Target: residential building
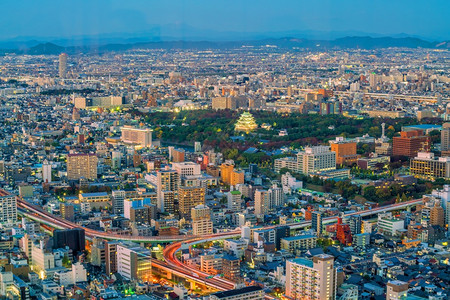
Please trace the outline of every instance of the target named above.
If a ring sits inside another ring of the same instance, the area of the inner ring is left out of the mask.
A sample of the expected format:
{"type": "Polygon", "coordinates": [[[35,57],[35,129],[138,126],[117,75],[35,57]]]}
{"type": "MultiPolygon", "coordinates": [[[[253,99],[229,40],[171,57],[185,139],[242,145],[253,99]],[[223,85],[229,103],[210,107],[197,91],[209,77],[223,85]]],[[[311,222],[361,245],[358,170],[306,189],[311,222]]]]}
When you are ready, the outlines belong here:
{"type": "Polygon", "coordinates": [[[191,209],[199,205],[205,204],[205,188],[201,187],[180,187],[178,191],[179,214],[181,218],[189,219],[191,216],[191,209]]]}
{"type": "Polygon", "coordinates": [[[97,171],[98,159],[96,155],[91,153],[89,154],[84,154],[80,153],[78,154],[68,154],[67,159],[67,178],[70,180],[79,180],[80,178],[84,178],[90,180],[97,180],[97,171]]]}
{"type": "Polygon", "coordinates": [[[317,236],[313,235],[300,235],[298,236],[286,237],[281,239],[281,249],[282,249],[295,254],[297,250],[305,250],[313,248],[315,248],[317,244],[317,236]]]}
{"type": "Polygon", "coordinates": [[[213,232],[213,223],[211,220],[211,213],[209,207],[206,206],[202,204],[192,208],[191,211],[192,227],[193,231],[193,235],[199,236],[203,236],[212,234],[213,232]]]}
{"type": "Polygon", "coordinates": [[[334,257],[326,254],[315,255],[312,260],[301,258],[286,261],[286,296],[292,299],[299,300],[303,299],[318,300],[332,300],[336,298],[336,291],[337,287],[336,280],[337,279],[336,270],[334,267],[334,257]]]}

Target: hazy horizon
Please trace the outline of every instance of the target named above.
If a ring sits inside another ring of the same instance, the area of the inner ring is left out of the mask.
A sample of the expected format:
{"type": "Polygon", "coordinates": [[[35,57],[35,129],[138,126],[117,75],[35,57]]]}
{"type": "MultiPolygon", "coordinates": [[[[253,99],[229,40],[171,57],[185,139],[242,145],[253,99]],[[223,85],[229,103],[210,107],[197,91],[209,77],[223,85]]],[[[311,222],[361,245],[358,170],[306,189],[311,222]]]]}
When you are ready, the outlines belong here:
{"type": "Polygon", "coordinates": [[[334,38],[347,35],[396,36],[400,34],[434,40],[450,40],[450,21],[446,16],[450,8],[450,1],[432,0],[425,4],[402,0],[394,1],[381,0],[369,2],[345,0],[341,1],[325,0],[314,1],[298,0],[283,0],[279,1],[259,0],[238,1],[234,0],[173,0],[165,1],[143,0],[122,1],[114,0],[100,0],[96,1],[82,0],[53,1],[49,0],[38,1],[26,0],[19,2],[7,0],[0,2],[0,9],[5,12],[0,20],[0,40],[7,40],[24,38],[61,39],[91,37],[139,38],[218,39],[243,39],[265,37],[280,37],[289,33],[300,35],[307,38],[334,38]]]}

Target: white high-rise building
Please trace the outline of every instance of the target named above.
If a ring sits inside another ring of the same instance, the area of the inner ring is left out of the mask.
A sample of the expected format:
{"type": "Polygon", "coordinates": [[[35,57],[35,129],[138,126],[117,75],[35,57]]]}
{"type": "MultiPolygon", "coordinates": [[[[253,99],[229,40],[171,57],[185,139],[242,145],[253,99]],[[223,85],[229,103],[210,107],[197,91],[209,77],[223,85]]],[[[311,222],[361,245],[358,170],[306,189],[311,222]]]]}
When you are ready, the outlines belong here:
{"type": "Polygon", "coordinates": [[[199,164],[192,162],[180,162],[176,163],[172,163],[172,169],[176,171],[181,176],[197,176],[201,175],[201,167],[199,164]]]}
{"type": "Polygon", "coordinates": [[[315,146],[313,147],[306,147],[304,151],[299,152],[297,155],[297,168],[299,172],[308,175],[312,173],[334,170],[336,169],[336,152],[331,151],[329,146],[315,146]]]}
{"type": "Polygon", "coordinates": [[[16,197],[17,196],[8,194],[4,196],[0,196],[0,223],[3,224],[12,224],[16,222],[17,220],[17,204],[16,197]]]}
{"type": "Polygon", "coordinates": [[[275,184],[269,189],[270,197],[270,208],[268,209],[271,209],[275,207],[280,207],[284,206],[285,202],[285,193],[282,191],[284,190],[275,184]]]}
{"type": "Polygon", "coordinates": [[[117,267],[118,273],[122,275],[126,280],[136,280],[149,281],[151,277],[151,255],[150,250],[145,248],[133,245],[117,244],[117,267]]]}
{"type": "MultiPolygon", "coordinates": [[[[445,220],[445,224],[450,224],[450,185],[444,185],[443,189],[441,190],[435,190],[432,192],[432,196],[433,195],[441,199],[442,199],[441,204],[444,210],[445,216],[444,214],[445,220]]],[[[449,229],[450,231],[450,227],[449,225],[449,229]]]]}
{"type": "Polygon", "coordinates": [[[42,167],[42,181],[45,183],[50,183],[52,180],[52,165],[46,160],[44,160],[42,167]]]}
{"type": "Polygon", "coordinates": [[[227,193],[227,197],[228,209],[236,212],[240,212],[241,211],[242,199],[242,194],[241,192],[236,190],[237,191],[231,191],[227,193]]]}
{"type": "Polygon", "coordinates": [[[336,299],[336,270],[334,267],[334,257],[326,254],[321,254],[314,256],[312,260],[301,258],[286,261],[286,296],[295,300],[307,299],[314,300],[332,300],[336,299]]]}

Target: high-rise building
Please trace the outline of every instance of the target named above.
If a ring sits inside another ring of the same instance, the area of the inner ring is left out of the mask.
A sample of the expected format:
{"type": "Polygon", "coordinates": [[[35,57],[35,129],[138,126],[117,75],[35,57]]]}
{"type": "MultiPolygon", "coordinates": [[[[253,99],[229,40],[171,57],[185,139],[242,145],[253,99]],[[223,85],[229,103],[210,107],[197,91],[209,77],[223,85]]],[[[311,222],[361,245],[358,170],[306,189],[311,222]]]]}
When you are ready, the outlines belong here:
{"type": "Polygon", "coordinates": [[[297,155],[297,167],[298,171],[304,174],[309,174],[319,172],[334,170],[336,169],[336,152],[330,151],[330,148],[326,146],[316,146],[312,147],[306,147],[304,151],[299,152],[297,155]]]}
{"type": "Polygon", "coordinates": [[[222,271],[224,275],[225,278],[235,282],[240,281],[240,260],[237,258],[233,256],[229,255],[224,255],[222,259],[223,259],[222,264],[222,271]]]}
{"type": "Polygon", "coordinates": [[[213,224],[211,220],[210,211],[209,207],[208,207],[204,205],[199,205],[191,209],[191,217],[192,221],[193,235],[201,236],[208,235],[213,233],[213,224]]]}
{"type": "Polygon", "coordinates": [[[91,153],[85,154],[80,153],[78,154],[68,154],[67,159],[67,178],[70,180],[78,180],[82,177],[89,180],[97,180],[97,169],[98,159],[96,155],[91,153]]]}
{"type": "Polygon", "coordinates": [[[283,189],[274,184],[268,191],[270,195],[270,209],[274,208],[275,207],[280,207],[284,206],[285,202],[285,194],[283,191],[283,189]]]}
{"type": "Polygon", "coordinates": [[[199,205],[205,204],[205,187],[180,187],[178,191],[179,214],[181,218],[189,219],[191,216],[191,209],[199,205]]]}
{"type": "Polygon", "coordinates": [[[318,236],[321,236],[322,232],[322,213],[317,211],[313,211],[311,214],[311,228],[316,232],[318,236]]]}
{"type": "Polygon", "coordinates": [[[109,276],[118,271],[117,254],[117,248],[119,244],[117,241],[105,241],[105,266],[106,274],[109,276]]]}
{"type": "Polygon", "coordinates": [[[433,207],[431,208],[430,213],[430,225],[438,225],[444,227],[445,225],[445,214],[444,209],[440,205],[440,201],[436,201],[433,207]]]}
{"type": "Polygon", "coordinates": [[[357,162],[358,158],[361,156],[357,154],[357,146],[356,142],[351,142],[347,141],[342,137],[337,137],[335,141],[330,141],[331,151],[336,152],[336,165],[351,165],[357,162]]]}
{"type": "Polygon", "coordinates": [[[151,253],[148,249],[134,245],[118,244],[117,247],[117,269],[118,273],[122,275],[126,280],[136,280],[149,281],[151,277],[151,253]]]}
{"type": "Polygon", "coordinates": [[[61,78],[65,78],[67,74],[67,63],[68,55],[65,53],[61,53],[59,56],[59,77],[61,78]]]}
{"type": "Polygon", "coordinates": [[[412,130],[410,131],[404,131],[400,132],[400,136],[393,137],[393,155],[406,156],[411,158],[417,156],[418,152],[430,152],[431,142],[430,137],[424,135],[422,130],[412,130]]]}
{"type": "Polygon", "coordinates": [[[85,250],[85,244],[86,242],[85,237],[85,233],[84,229],[78,228],[73,228],[75,229],[55,230],[53,234],[53,248],[55,249],[59,248],[63,248],[67,246],[72,250],[75,255],[80,253],[85,250]]]}
{"type": "Polygon", "coordinates": [[[336,281],[337,278],[334,266],[334,257],[326,254],[321,254],[314,256],[312,260],[301,258],[286,261],[286,295],[291,299],[299,300],[303,299],[318,300],[334,300],[336,297],[336,290],[337,286],[336,281]]]}
{"type": "Polygon", "coordinates": [[[362,219],[361,215],[354,215],[349,218],[348,223],[350,227],[350,230],[353,235],[357,234],[362,233],[362,219]]]}
{"type": "Polygon", "coordinates": [[[266,190],[257,190],[256,189],[254,198],[255,204],[255,215],[259,216],[263,216],[267,214],[271,208],[270,205],[270,193],[266,190]]]}
{"type": "Polygon", "coordinates": [[[136,128],[132,126],[125,126],[121,128],[121,138],[122,142],[130,144],[134,144],[137,145],[141,147],[151,147],[152,145],[152,129],[146,128],[136,128]]]}
{"type": "Polygon", "coordinates": [[[242,193],[239,191],[231,191],[227,193],[227,197],[228,209],[229,209],[233,211],[238,212],[241,210],[242,200],[242,193]]]}
{"type": "Polygon", "coordinates": [[[445,123],[441,126],[443,127],[441,131],[441,156],[450,156],[450,123],[445,123]]]}
{"type": "Polygon", "coordinates": [[[231,180],[231,175],[234,170],[234,165],[226,163],[220,166],[220,177],[222,182],[226,184],[230,184],[231,180]]]}
{"type": "Polygon", "coordinates": [[[74,205],[71,203],[63,202],[61,203],[60,204],[60,211],[61,217],[69,221],[74,221],[75,212],[74,205]]]}
{"type": "Polygon", "coordinates": [[[157,173],[157,205],[158,209],[162,212],[172,210],[170,211],[175,211],[175,193],[178,193],[179,184],[180,180],[180,176],[176,170],[162,170],[157,173]],[[169,204],[169,198],[173,198],[173,203],[169,204]],[[169,197],[168,191],[174,195],[169,197]]]}
{"type": "Polygon", "coordinates": [[[16,222],[17,220],[17,204],[16,195],[7,194],[3,196],[0,196],[0,224],[12,224],[16,222]]]}
{"type": "Polygon", "coordinates": [[[42,181],[45,183],[50,183],[52,180],[52,165],[46,160],[44,160],[42,167],[42,181]]]}
{"type": "Polygon", "coordinates": [[[126,194],[127,193],[123,190],[114,190],[111,195],[112,201],[113,211],[115,214],[122,215],[124,214],[124,202],[126,194]]]}

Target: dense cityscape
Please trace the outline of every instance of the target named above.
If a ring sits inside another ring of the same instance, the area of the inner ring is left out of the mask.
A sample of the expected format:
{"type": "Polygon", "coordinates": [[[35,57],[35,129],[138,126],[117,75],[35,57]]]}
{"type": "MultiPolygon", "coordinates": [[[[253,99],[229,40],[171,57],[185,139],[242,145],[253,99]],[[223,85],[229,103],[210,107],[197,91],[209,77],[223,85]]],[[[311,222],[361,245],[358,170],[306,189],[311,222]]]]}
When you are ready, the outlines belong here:
{"type": "Polygon", "coordinates": [[[3,50],[0,57],[0,299],[38,299],[263,300],[450,299],[450,52],[448,47],[294,47],[272,43],[259,45],[241,42],[219,47],[130,47],[119,50],[50,52],[51,44],[37,46],[40,52],[3,50]]]}

